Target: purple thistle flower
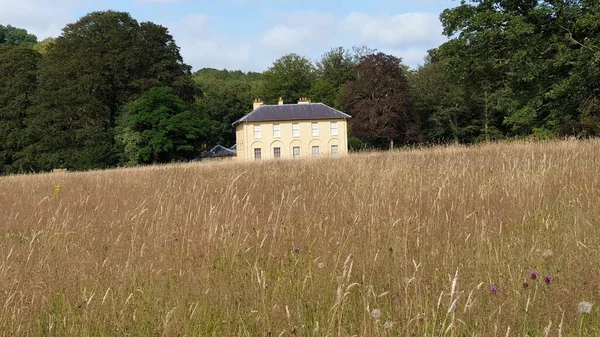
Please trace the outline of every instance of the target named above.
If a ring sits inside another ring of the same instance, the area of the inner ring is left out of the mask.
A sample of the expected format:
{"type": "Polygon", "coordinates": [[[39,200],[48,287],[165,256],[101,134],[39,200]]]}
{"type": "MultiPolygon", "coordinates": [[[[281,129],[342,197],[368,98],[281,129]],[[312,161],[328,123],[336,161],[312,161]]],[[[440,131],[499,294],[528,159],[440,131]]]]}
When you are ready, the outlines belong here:
{"type": "Polygon", "coordinates": [[[297,253],[299,253],[301,249],[299,247],[295,247],[297,248],[294,248],[294,251],[297,253]]]}
{"type": "Polygon", "coordinates": [[[533,270],[530,275],[533,280],[537,279],[537,275],[538,275],[537,271],[533,270]]]}
{"type": "Polygon", "coordinates": [[[498,290],[498,289],[497,285],[494,284],[489,287],[490,292],[494,293],[495,294],[498,290]]]}
{"type": "Polygon", "coordinates": [[[546,275],[544,279],[547,284],[549,284],[553,281],[553,277],[550,275],[546,275]]]}

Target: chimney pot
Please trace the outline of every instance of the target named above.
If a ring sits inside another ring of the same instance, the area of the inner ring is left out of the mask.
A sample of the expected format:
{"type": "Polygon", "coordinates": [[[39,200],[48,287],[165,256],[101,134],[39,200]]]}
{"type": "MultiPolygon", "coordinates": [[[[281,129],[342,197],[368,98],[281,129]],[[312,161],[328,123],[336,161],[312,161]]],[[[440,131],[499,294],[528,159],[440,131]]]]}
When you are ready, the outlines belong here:
{"type": "Polygon", "coordinates": [[[263,101],[259,99],[255,99],[253,105],[253,110],[255,110],[259,108],[263,105],[264,105],[264,102],[263,101]]]}
{"type": "Polygon", "coordinates": [[[284,105],[284,102],[282,97],[279,97],[278,105],[284,105]]]}
{"type": "Polygon", "coordinates": [[[308,101],[308,98],[304,97],[301,97],[298,102],[298,104],[309,104],[311,103],[309,99],[308,101]]]}

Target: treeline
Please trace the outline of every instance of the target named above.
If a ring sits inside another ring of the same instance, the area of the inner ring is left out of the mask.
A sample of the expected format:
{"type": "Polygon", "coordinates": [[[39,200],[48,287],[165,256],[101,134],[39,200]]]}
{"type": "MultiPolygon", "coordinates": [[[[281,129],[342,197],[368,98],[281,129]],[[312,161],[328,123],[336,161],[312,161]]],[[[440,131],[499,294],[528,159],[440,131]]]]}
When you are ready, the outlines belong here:
{"type": "Polygon", "coordinates": [[[214,144],[234,145],[235,135],[231,123],[250,111],[254,97],[274,105],[281,96],[286,103],[294,103],[301,97],[308,97],[314,102],[322,102],[352,115],[350,127],[352,147],[388,148],[397,145],[432,143],[471,143],[517,137],[545,138],[566,136],[591,137],[600,134],[600,24],[600,4],[596,1],[484,0],[462,4],[441,13],[441,21],[449,41],[430,51],[422,67],[410,70],[396,57],[367,48],[333,48],[316,61],[294,54],[284,55],[263,73],[207,69],[191,72],[167,28],[148,22],[138,22],[126,13],[109,11],[92,13],[65,27],[61,36],[39,42],[23,29],[0,25],[0,173],[43,171],[61,167],[78,170],[133,164],[159,163],[192,159],[214,144]]]}

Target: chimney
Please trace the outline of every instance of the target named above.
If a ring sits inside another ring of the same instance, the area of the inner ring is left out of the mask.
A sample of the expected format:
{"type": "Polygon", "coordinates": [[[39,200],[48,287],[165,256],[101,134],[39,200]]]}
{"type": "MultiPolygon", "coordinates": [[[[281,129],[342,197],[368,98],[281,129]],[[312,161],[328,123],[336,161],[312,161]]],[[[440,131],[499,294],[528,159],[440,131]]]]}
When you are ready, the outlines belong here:
{"type": "Polygon", "coordinates": [[[309,99],[308,101],[308,98],[304,97],[301,97],[298,102],[298,104],[309,104],[311,103],[309,99]]]}
{"type": "Polygon", "coordinates": [[[282,97],[279,97],[278,105],[284,105],[284,102],[282,97]]]}
{"type": "Polygon", "coordinates": [[[264,106],[264,102],[263,101],[259,99],[255,99],[253,105],[253,110],[255,110],[262,106],[263,104],[264,106]]]}

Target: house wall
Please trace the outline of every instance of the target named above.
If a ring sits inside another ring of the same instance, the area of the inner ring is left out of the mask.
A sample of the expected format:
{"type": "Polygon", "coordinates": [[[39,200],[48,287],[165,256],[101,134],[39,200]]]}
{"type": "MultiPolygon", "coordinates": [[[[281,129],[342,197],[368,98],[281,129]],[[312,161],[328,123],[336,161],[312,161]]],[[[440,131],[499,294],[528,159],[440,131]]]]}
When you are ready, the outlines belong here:
{"type": "Polygon", "coordinates": [[[293,158],[293,147],[300,147],[300,158],[304,158],[313,157],[312,150],[313,146],[319,146],[319,156],[327,156],[331,155],[331,149],[332,145],[338,145],[339,155],[346,155],[348,152],[347,123],[345,119],[335,119],[331,120],[316,120],[269,122],[245,123],[241,123],[236,126],[237,159],[242,160],[254,160],[254,149],[261,149],[261,160],[274,159],[274,148],[280,147],[281,159],[293,158]],[[330,122],[337,122],[338,130],[338,136],[331,136],[330,122]],[[312,123],[317,121],[319,130],[319,136],[312,136],[312,123]],[[293,124],[298,122],[300,131],[299,137],[293,137],[293,124]],[[280,128],[280,137],[276,138],[273,133],[273,124],[279,124],[280,128]],[[254,138],[254,125],[260,125],[261,134],[260,138],[254,138]]]}

